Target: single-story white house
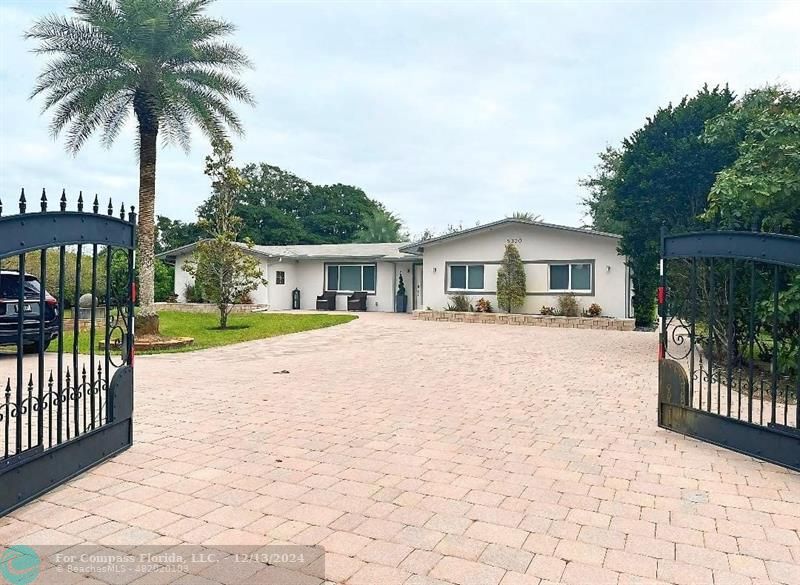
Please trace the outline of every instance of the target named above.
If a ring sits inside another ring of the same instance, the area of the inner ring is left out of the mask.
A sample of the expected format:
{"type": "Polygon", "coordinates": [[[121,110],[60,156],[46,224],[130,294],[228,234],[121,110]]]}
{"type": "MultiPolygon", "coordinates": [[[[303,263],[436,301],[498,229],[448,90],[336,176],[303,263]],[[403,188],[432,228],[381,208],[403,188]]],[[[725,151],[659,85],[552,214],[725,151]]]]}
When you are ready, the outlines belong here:
{"type": "MultiPolygon", "coordinates": [[[[408,298],[407,311],[429,308],[440,310],[448,304],[450,295],[464,294],[476,301],[483,296],[496,308],[496,275],[507,243],[514,243],[518,248],[526,270],[527,299],[520,312],[537,314],[543,306],[556,306],[558,295],[573,292],[584,308],[595,302],[602,307],[604,316],[632,317],[630,274],[624,258],[617,251],[620,236],[586,229],[508,218],[424,241],[413,243],[346,244],[255,246],[249,251],[260,259],[267,284],[250,293],[252,301],[275,310],[291,310],[293,290],[300,290],[300,309],[314,309],[317,296],[328,290],[337,292],[337,310],[346,310],[348,295],[355,291],[367,291],[367,310],[390,312],[395,310],[394,297],[402,274],[408,298]]],[[[185,301],[184,291],[192,279],[182,267],[196,245],[191,244],[157,255],[175,266],[175,292],[179,302],[185,301]]]]}

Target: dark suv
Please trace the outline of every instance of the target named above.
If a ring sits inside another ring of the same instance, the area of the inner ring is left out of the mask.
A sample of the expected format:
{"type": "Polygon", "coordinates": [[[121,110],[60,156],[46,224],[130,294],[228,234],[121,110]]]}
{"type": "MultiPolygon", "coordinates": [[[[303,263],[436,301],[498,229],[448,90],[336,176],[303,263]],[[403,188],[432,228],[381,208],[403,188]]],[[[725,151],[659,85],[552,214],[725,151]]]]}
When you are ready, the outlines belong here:
{"type": "MultiPolygon", "coordinates": [[[[46,349],[53,338],[57,337],[59,329],[60,317],[57,300],[46,291],[44,295],[45,301],[43,311],[40,305],[40,296],[41,284],[37,278],[28,274],[24,274],[23,328],[23,351],[27,353],[39,352],[39,332],[43,314],[44,324],[44,346],[41,351],[46,349]]],[[[20,280],[22,277],[18,271],[1,270],[0,275],[0,345],[18,345],[19,294],[20,280]]]]}

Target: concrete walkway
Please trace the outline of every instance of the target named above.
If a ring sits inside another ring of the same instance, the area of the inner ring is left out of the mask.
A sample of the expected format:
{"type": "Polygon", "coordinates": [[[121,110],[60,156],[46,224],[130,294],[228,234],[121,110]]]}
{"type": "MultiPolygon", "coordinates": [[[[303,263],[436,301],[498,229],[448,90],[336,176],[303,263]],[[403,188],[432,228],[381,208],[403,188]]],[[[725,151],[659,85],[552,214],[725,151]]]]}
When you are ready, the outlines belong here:
{"type": "MultiPolygon", "coordinates": [[[[129,550],[136,545],[151,545],[167,552],[184,543],[230,554],[233,545],[250,545],[252,551],[273,543],[317,544],[325,549],[325,576],[329,582],[368,585],[455,583],[469,585],[677,583],[687,585],[778,583],[800,585],[800,474],[656,428],[656,338],[654,334],[423,322],[396,315],[368,314],[348,325],[201,352],[136,358],[136,442],[129,451],[0,520],[0,544],[48,544],[59,550],[89,543],[96,550],[129,550]]],[[[81,576],[58,574],[45,563],[39,583],[320,583],[311,576],[262,566],[232,572],[209,566],[183,573],[81,576]]]]}

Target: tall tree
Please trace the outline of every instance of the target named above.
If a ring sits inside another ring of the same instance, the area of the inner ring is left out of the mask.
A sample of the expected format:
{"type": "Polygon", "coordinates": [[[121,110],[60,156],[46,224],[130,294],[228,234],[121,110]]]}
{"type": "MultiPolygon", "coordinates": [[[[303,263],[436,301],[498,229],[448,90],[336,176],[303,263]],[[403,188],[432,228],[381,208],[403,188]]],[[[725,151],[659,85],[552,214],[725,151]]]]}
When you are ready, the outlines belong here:
{"type": "Polygon", "coordinates": [[[195,222],[184,222],[180,220],[173,220],[167,217],[158,215],[156,225],[156,252],[158,253],[177,248],[195,242],[204,237],[204,233],[200,226],[195,222]]]}
{"type": "Polygon", "coordinates": [[[589,179],[590,199],[592,186],[599,185],[599,204],[589,207],[595,225],[604,224],[623,236],[619,251],[628,257],[635,292],[633,303],[637,325],[651,325],[655,318],[656,291],[658,283],[659,235],[662,224],[672,231],[690,229],[700,223],[699,216],[706,210],[708,194],[718,172],[730,164],[736,157],[736,140],[724,141],[712,145],[701,139],[706,122],[728,111],[734,97],[728,87],[709,89],[706,85],[692,98],[686,97],[678,104],[659,109],[645,124],[622,143],[618,161],[615,154],[606,151],[606,159],[601,158],[598,175],[589,179]]]}
{"type": "Polygon", "coordinates": [[[227,328],[228,317],[235,303],[262,284],[266,284],[259,261],[248,250],[253,244],[247,240],[244,247],[236,241],[243,221],[234,213],[239,193],[244,183],[238,170],[232,164],[232,146],[226,139],[213,140],[213,155],[206,157],[205,173],[211,178],[213,194],[209,201],[209,216],[201,221],[201,225],[211,237],[198,243],[190,259],[184,265],[184,269],[195,278],[195,285],[201,289],[204,296],[217,305],[219,313],[219,325],[221,329],[227,328]]]}
{"type": "Polygon", "coordinates": [[[526,296],[526,277],[524,265],[517,247],[510,243],[505,246],[504,255],[498,268],[496,286],[498,307],[511,313],[523,306],[526,296]]]}
{"type": "Polygon", "coordinates": [[[154,306],[155,195],[157,139],[160,134],[166,142],[176,142],[188,150],[191,125],[195,124],[211,139],[226,137],[226,126],[241,134],[241,123],[230,106],[231,99],[253,104],[252,95],[235,75],[250,64],[240,49],[221,40],[235,31],[233,24],[205,16],[204,11],[213,0],[76,0],[72,17],[46,16],[35,23],[25,36],[39,42],[35,52],[55,57],[39,76],[31,96],[45,94],[44,109],[56,108],[50,131],[56,136],[66,129],[68,151],[75,154],[96,130],[102,130],[104,145],[109,146],[119,134],[132,110],[138,123],[139,183],[139,272],[141,280],[137,329],[144,333],[158,333],[158,319],[154,306]]]}
{"type": "Polygon", "coordinates": [[[719,217],[724,227],[746,229],[757,219],[763,229],[800,235],[800,92],[780,87],[766,87],[749,92],[738,101],[734,107],[706,124],[704,139],[709,145],[728,144],[732,140],[737,141],[736,159],[718,174],[711,189],[707,219],[719,217]]]}
{"type": "Polygon", "coordinates": [[[588,227],[595,230],[618,234],[622,232],[624,221],[617,219],[614,196],[615,192],[615,181],[622,154],[620,150],[608,145],[605,150],[597,154],[600,160],[594,169],[594,174],[579,180],[578,184],[588,191],[588,195],[582,199],[582,204],[586,209],[586,213],[590,219],[588,227]]]}
{"type": "MultiPolygon", "coordinates": [[[[357,187],[340,184],[328,185],[316,185],[276,166],[261,163],[245,165],[241,170],[244,185],[237,202],[236,212],[243,220],[242,235],[264,245],[338,243],[353,242],[362,224],[362,219],[373,211],[383,209],[380,203],[368,197],[364,191],[357,187]]],[[[198,211],[200,218],[208,215],[209,207],[206,201],[198,211]]]]}
{"type": "Polygon", "coordinates": [[[362,226],[356,235],[356,241],[366,243],[395,242],[407,241],[408,235],[403,232],[402,221],[390,211],[382,209],[378,209],[364,216],[362,220],[362,226]]]}

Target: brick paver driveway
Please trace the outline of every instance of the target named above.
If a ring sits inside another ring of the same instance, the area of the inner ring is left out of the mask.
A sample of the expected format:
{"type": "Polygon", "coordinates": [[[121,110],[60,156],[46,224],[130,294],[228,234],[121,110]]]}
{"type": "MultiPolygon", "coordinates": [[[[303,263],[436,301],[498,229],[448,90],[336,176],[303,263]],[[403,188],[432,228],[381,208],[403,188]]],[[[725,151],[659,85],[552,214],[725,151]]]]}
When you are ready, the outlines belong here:
{"type": "MultiPolygon", "coordinates": [[[[651,334],[417,322],[395,315],[368,315],[345,326],[209,351],[137,359],[136,442],[130,450],[0,521],[0,542],[70,545],[85,541],[102,546],[201,544],[213,550],[237,543],[260,545],[275,542],[318,544],[326,549],[326,573],[330,582],[372,585],[446,583],[485,585],[560,582],[576,584],[662,582],[688,584],[800,583],[800,475],[656,428],[655,336],[651,334]]],[[[198,576],[148,575],[134,583],[256,583],[251,575],[220,575],[210,570],[198,576]]]]}

